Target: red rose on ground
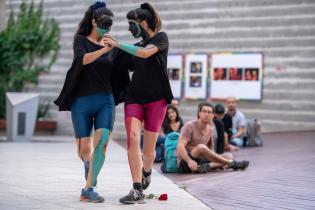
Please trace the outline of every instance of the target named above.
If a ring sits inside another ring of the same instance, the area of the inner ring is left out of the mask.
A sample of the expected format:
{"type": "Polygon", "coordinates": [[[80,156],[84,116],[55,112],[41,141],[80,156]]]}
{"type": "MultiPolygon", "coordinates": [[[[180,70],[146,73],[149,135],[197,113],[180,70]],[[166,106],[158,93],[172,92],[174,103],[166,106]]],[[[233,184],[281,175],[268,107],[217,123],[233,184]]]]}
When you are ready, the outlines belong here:
{"type": "Polygon", "coordinates": [[[161,201],[165,201],[168,200],[168,195],[166,194],[161,194],[159,197],[160,202],[161,201]]]}

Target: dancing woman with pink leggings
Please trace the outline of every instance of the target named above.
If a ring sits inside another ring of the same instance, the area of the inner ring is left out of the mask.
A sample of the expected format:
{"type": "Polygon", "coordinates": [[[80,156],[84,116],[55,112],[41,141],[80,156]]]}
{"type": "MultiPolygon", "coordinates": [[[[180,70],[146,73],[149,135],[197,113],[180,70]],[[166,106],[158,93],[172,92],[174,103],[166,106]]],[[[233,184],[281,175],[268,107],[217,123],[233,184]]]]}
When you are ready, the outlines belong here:
{"type": "Polygon", "coordinates": [[[169,45],[167,34],[164,32],[160,32],[161,26],[161,21],[157,13],[149,3],[144,3],[138,8],[128,12],[127,17],[129,24],[129,30],[132,34],[134,38],[142,37],[142,40],[134,45],[120,43],[113,38],[109,36],[103,42],[127,52],[132,55],[131,70],[134,72],[126,92],[125,105],[125,125],[127,133],[128,145],[128,157],[133,183],[133,187],[127,196],[121,197],[120,202],[126,204],[143,203],[145,197],[143,190],[147,189],[151,180],[151,174],[153,163],[155,159],[155,147],[156,143],[166,111],[167,104],[169,104],[173,98],[166,71],[167,58],[169,45]],[[140,140],[140,133],[143,122],[144,124],[144,136],[143,161],[141,157],[140,140]]]}

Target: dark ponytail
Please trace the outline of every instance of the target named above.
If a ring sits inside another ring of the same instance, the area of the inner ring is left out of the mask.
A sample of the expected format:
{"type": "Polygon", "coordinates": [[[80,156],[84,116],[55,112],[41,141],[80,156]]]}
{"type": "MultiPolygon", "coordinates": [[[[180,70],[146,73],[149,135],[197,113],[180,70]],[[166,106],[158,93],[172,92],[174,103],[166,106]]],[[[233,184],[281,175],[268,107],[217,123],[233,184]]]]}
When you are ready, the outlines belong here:
{"type": "Polygon", "coordinates": [[[75,38],[78,35],[84,35],[86,36],[90,34],[92,30],[93,26],[92,23],[93,15],[93,11],[91,7],[89,7],[85,13],[84,17],[82,19],[79,24],[77,31],[75,35],[75,38]]]}
{"type": "Polygon", "coordinates": [[[80,22],[76,33],[75,36],[80,35],[88,36],[92,31],[93,27],[92,22],[93,19],[95,19],[97,23],[97,21],[104,21],[108,22],[108,25],[112,25],[112,19],[113,15],[112,11],[107,8],[105,2],[97,1],[87,9],[84,16],[80,22]]]}
{"type": "Polygon", "coordinates": [[[134,10],[129,11],[127,14],[127,19],[130,19],[138,21],[146,20],[149,26],[152,31],[157,32],[161,30],[161,26],[162,26],[161,20],[155,9],[153,8],[151,4],[147,3],[144,3],[139,6],[141,7],[134,10]]]}
{"type": "Polygon", "coordinates": [[[161,22],[160,16],[158,15],[156,11],[151,4],[147,3],[142,3],[140,7],[145,10],[149,11],[153,17],[151,20],[147,20],[150,27],[154,32],[157,32],[161,30],[162,23],[161,22]]]}

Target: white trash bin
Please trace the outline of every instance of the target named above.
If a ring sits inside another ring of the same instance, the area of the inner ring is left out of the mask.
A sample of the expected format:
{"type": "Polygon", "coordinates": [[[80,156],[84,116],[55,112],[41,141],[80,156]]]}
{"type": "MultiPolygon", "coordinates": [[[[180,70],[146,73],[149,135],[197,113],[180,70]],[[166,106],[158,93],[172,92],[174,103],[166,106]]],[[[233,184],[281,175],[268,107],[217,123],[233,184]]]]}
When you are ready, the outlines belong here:
{"type": "Polygon", "coordinates": [[[39,100],[39,93],[24,93],[6,92],[6,112],[7,134],[7,141],[13,141],[20,142],[31,141],[34,133],[36,119],[37,115],[39,100]]]}

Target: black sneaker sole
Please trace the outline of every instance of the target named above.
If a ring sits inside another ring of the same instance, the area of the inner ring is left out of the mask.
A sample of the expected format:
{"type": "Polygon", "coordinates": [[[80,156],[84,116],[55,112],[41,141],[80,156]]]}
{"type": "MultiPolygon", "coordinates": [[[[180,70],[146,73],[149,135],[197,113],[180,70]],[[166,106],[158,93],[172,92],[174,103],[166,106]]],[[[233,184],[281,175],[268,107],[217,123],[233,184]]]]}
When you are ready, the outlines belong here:
{"type": "Polygon", "coordinates": [[[96,200],[92,200],[84,198],[82,198],[81,196],[80,201],[85,202],[98,203],[102,203],[106,200],[104,199],[96,200]]]}
{"type": "Polygon", "coordinates": [[[142,204],[147,203],[143,200],[145,199],[140,199],[142,200],[132,201],[120,201],[120,203],[125,204],[142,204]]]}
{"type": "Polygon", "coordinates": [[[244,170],[247,168],[248,168],[249,164],[249,161],[246,165],[241,168],[233,168],[234,171],[241,170],[243,171],[244,170]]]}

